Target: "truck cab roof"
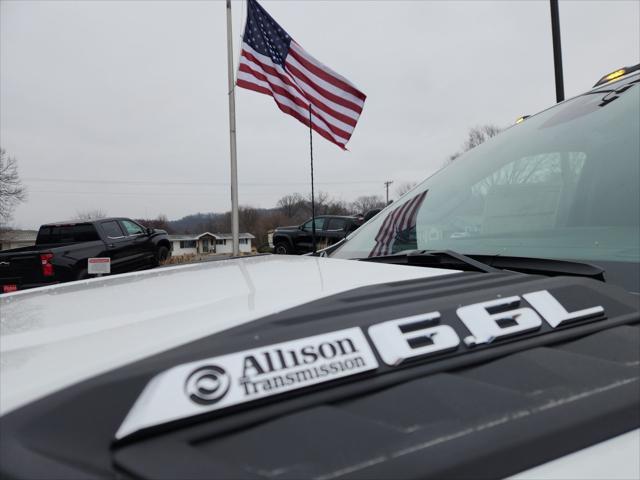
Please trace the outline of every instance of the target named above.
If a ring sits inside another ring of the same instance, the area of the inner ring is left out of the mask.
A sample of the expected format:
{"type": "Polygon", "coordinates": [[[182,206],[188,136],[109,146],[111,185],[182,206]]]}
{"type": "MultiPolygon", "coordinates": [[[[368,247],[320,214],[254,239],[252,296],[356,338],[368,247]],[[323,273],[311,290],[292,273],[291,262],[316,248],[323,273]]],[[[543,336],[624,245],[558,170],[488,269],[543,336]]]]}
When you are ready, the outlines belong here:
{"type": "Polygon", "coordinates": [[[69,226],[84,224],[92,224],[102,222],[111,221],[128,220],[132,220],[126,217],[106,217],[104,218],[95,219],[79,220],[80,219],[65,221],[60,221],[47,223],[40,226],[42,227],[69,226]]]}

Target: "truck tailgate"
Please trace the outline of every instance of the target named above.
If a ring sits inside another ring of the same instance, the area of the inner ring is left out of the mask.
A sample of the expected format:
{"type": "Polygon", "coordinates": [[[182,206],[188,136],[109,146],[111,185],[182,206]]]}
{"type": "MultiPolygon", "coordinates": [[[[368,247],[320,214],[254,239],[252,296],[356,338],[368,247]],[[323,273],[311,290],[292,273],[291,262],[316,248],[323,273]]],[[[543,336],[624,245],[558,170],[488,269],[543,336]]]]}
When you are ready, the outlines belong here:
{"type": "Polygon", "coordinates": [[[39,253],[32,251],[12,254],[0,254],[0,293],[5,293],[19,289],[27,285],[41,283],[43,280],[41,272],[40,258],[39,253]]]}

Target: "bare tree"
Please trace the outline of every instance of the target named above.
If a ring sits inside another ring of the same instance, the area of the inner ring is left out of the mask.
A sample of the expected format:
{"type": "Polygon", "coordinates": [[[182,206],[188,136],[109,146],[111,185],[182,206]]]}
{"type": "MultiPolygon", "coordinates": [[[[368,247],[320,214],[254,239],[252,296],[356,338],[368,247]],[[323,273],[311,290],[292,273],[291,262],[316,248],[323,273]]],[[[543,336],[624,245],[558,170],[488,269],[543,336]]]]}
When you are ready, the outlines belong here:
{"type": "MultiPolygon", "coordinates": [[[[292,223],[306,221],[311,215],[311,193],[304,195],[296,193],[286,195],[279,199],[276,206],[284,216],[286,216],[292,223]]],[[[317,191],[314,198],[316,215],[345,215],[349,213],[350,207],[345,201],[332,198],[327,192],[321,191],[317,191]]]]}
{"type": "Polygon", "coordinates": [[[17,162],[15,158],[7,155],[6,151],[0,148],[0,223],[7,223],[12,217],[13,210],[18,204],[26,199],[26,190],[21,181],[18,174],[17,162]]]}
{"type": "Polygon", "coordinates": [[[384,200],[381,196],[375,195],[371,195],[369,196],[361,196],[352,202],[352,209],[356,212],[364,214],[371,210],[380,208],[384,208],[385,204],[384,200]]]}
{"type": "Polygon", "coordinates": [[[279,208],[284,215],[288,218],[295,218],[300,212],[304,207],[305,202],[304,198],[301,194],[297,193],[287,195],[283,196],[277,203],[277,208],[279,208]]]}
{"type": "Polygon", "coordinates": [[[208,231],[213,232],[211,233],[220,232],[224,233],[231,232],[232,227],[231,224],[231,213],[232,212],[228,211],[223,214],[217,215],[209,219],[205,224],[201,224],[197,232],[208,231]]]}
{"type": "MultiPolygon", "coordinates": [[[[329,194],[326,192],[320,191],[314,192],[315,215],[322,215],[327,213],[327,208],[331,201],[329,194]]],[[[311,193],[308,193],[305,198],[305,212],[306,216],[311,216],[312,212],[312,201],[311,193]]]]}
{"type": "Polygon", "coordinates": [[[238,214],[239,214],[239,228],[242,233],[246,232],[251,233],[255,235],[257,230],[258,224],[261,214],[261,212],[255,208],[248,206],[240,206],[238,214]]]}
{"type": "Polygon", "coordinates": [[[331,200],[326,206],[324,210],[324,214],[331,215],[348,215],[351,211],[351,207],[346,201],[342,200],[331,200]]]}
{"type": "Polygon", "coordinates": [[[285,216],[281,211],[276,210],[274,211],[265,211],[259,220],[255,231],[251,232],[256,236],[256,247],[264,251],[268,251],[268,232],[279,226],[283,226],[291,222],[290,218],[285,216]]]}
{"type": "Polygon", "coordinates": [[[403,195],[414,188],[417,184],[416,182],[404,182],[400,184],[399,184],[395,191],[396,191],[397,196],[399,197],[403,195]]]}
{"type": "Polygon", "coordinates": [[[76,212],[75,220],[79,220],[88,221],[101,219],[107,217],[107,213],[102,209],[96,208],[96,209],[77,211],[76,212]]]}
{"type": "Polygon", "coordinates": [[[478,195],[486,195],[494,186],[518,184],[553,183],[571,185],[575,186],[584,163],[585,155],[575,152],[567,153],[545,153],[529,157],[517,159],[503,166],[473,186],[471,191],[478,195]]]}
{"type": "Polygon", "coordinates": [[[154,219],[135,219],[136,222],[146,227],[165,230],[169,234],[173,233],[173,229],[171,226],[170,222],[165,214],[161,214],[154,219]]]}
{"type": "Polygon", "coordinates": [[[499,134],[502,130],[501,128],[494,125],[487,124],[489,125],[485,125],[472,128],[469,130],[468,137],[464,144],[464,150],[467,151],[483,143],[487,140],[499,134]]]}
{"type": "Polygon", "coordinates": [[[487,140],[499,134],[503,130],[499,127],[490,124],[471,128],[468,133],[467,138],[463,144],[463,148],[462,152],[457,152],[448,156],[448,162],[452,162],[465,152],[470,150],[483,143],[487,140]]]}

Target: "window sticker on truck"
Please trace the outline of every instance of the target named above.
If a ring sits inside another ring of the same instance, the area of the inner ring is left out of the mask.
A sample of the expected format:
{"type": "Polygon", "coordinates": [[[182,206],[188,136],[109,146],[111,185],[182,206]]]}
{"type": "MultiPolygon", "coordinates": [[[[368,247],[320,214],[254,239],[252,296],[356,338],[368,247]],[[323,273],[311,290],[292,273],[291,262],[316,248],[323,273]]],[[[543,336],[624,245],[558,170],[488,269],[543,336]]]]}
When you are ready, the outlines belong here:
{"type": "Polygon", "coordinates": [[[111,259],[108,257],[96,257],[88,259],[88,274],[111,274],[111,259]]]}

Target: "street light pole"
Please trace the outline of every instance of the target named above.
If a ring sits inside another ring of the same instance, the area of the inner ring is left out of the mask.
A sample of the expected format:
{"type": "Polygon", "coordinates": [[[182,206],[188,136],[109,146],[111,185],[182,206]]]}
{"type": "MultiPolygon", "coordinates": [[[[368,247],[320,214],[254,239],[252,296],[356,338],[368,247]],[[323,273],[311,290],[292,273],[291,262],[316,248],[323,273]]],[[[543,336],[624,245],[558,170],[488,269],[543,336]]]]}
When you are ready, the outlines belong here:
{"type": "Polygon", "coordinates": [[[558,0],[550,0],[551,21],[553,45],[554,65],[555,76],[556,98],[558,103],[564,101],[564,85],[562,60],[561,41],[558,0]]]}
{"type": "Polygon", "coordinates": [[[227,24],[228,87],[230,137],[231,177],[231,218],[232,240],[232,252],[233,256],[239,256],[239,225],[238,202],[237,154],[236,143],[235,101],[235,89],[233,58],[232,31],[231,4],[230,0],[226,0],[227,24]]]}

